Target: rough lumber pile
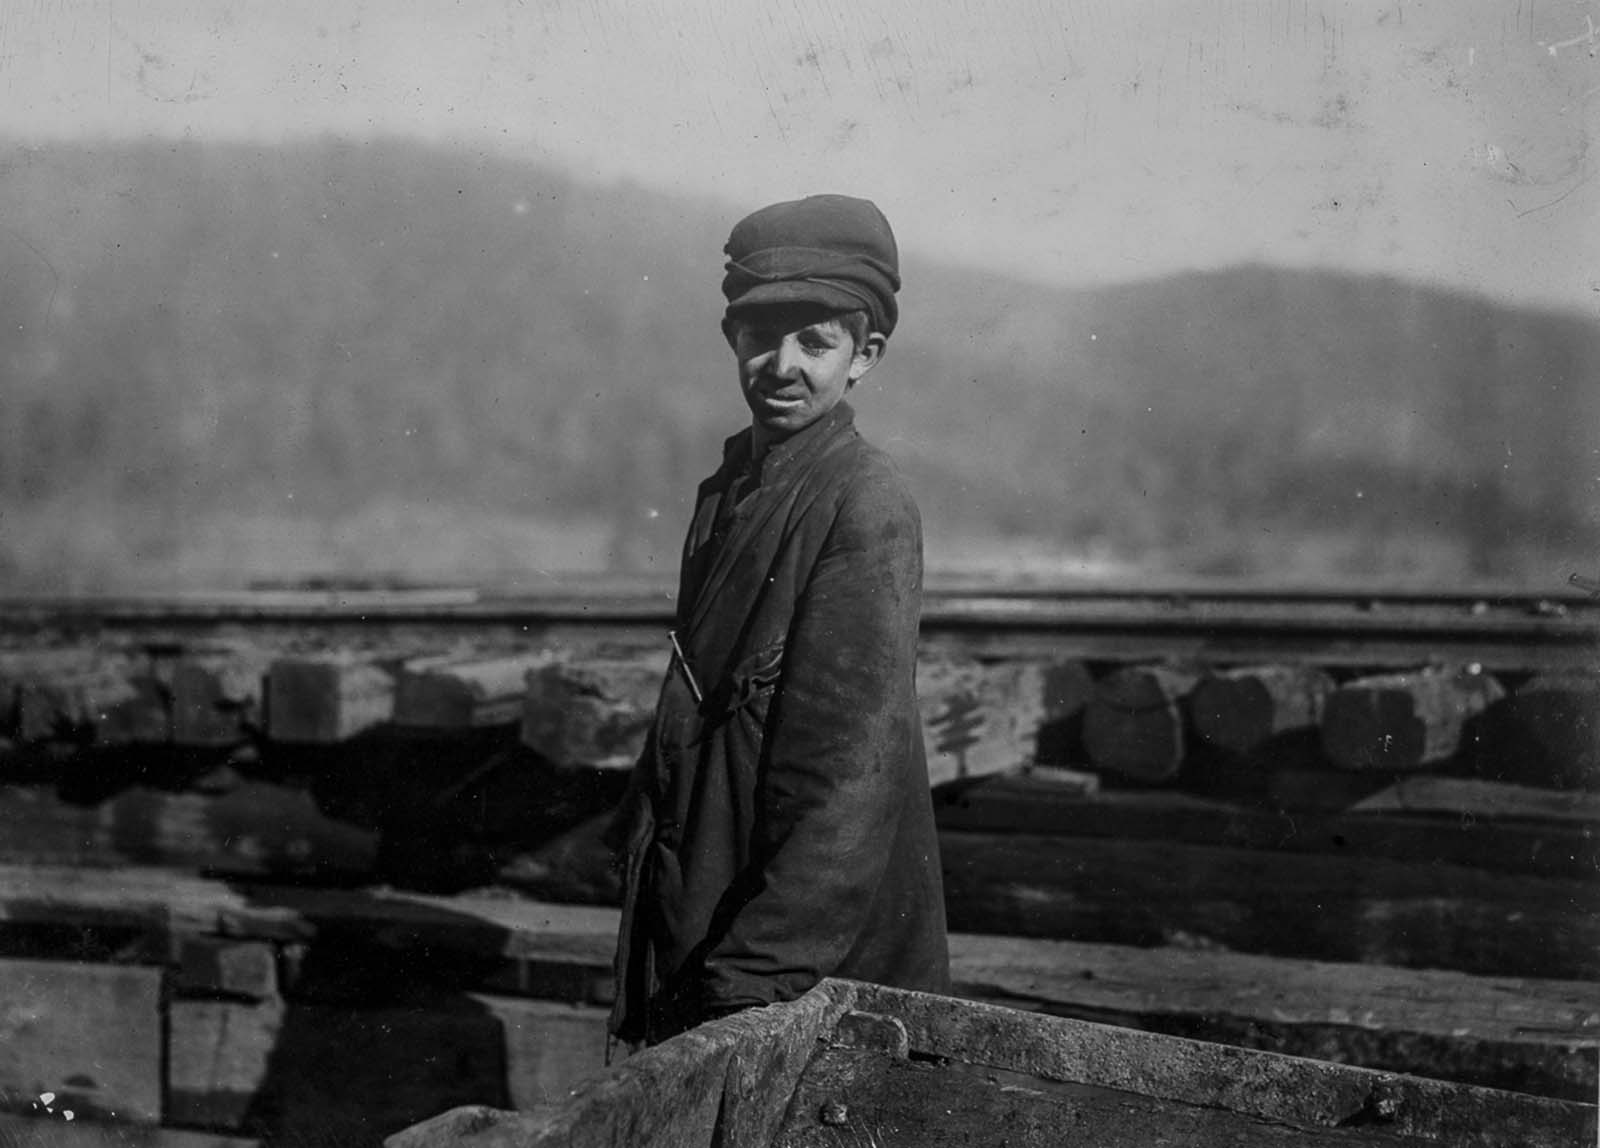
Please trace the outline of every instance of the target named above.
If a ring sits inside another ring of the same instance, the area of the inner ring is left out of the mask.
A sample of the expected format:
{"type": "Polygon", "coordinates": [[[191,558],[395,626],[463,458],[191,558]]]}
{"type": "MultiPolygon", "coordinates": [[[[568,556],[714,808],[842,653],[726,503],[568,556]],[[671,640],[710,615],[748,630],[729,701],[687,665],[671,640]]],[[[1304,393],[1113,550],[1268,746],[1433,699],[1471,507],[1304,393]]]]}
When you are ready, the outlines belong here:
{"type": "MultiPolygon", "coordinates": [[[[550,1081],[598,1056],[599,1010],[608,996],[616,878],[598,835],[646,733],[666,660],[659,646],[485,629],[474,636],[395,627],[357,639],[297,632],[141,634],[0,648],[0,863],[40,867],[0,880],[0,961],[45,962],[51,998],[73,993],[88,1007],[123,981],[67,968],[130,970],[131,1032],[150,1022],[161,1036],[155,1085],[144,1068],[124,1101],[70,1093],[84,1112],[150,1113],[214,1137],[320,1134],[286,1112],[330,1111],[331,1127],[359,1138],[375,1130],[371,1115],[506,1093],[505,1064],[522,1065],[513,1081],[550,1081]],[[342,1055],[372,1068],[336,1095],[306,1067],[342,1055]],[[380,886],[494,890],[495,897],[417,898],[371,892],[380,886]],[[121,874],[129,864],[167,867],[143,886],[121,874]],[[363,883],[367,890],[292,887],[284,882],[363,883]],[[227,876],[233,888],[192,882],[182,872],[227,876]],[[551,915],[538,929],[517,917],[526,910],[551,915]]],[[[923,724],[935,786],[959,991],[1042,1011],[1563,1097],[1590,1096],[1599,1034],[1600,674],[1574,663],[1558,674],[1520,669],[1501,652],[1491,675],[1453,666],[1294,662],[1066,657],[1041,643],[1014,657],[951,639],[925,644],[918,668],[923,724]]],[[[17,1106],[40,1081],[15,1080],[17,1106]]]]}
{"type": "Polygon", "coordinates": [[[615,913],[579,908],[226,884],[140,870],[90,877],[77,869],[0,869],[0,1104],[21,1115],[44,1094],[77,1122],[112,1121],[145,1129],[143,1142],[180,1148],[157,1124],[302,1144],[364,1144],[457,1103],[526,1107],[559,1094],[603,1065],[606,983],[598,950],[615,932],[615,913]],[[72,959],[27,957],[68,924],[79,938],[72,959]]]}

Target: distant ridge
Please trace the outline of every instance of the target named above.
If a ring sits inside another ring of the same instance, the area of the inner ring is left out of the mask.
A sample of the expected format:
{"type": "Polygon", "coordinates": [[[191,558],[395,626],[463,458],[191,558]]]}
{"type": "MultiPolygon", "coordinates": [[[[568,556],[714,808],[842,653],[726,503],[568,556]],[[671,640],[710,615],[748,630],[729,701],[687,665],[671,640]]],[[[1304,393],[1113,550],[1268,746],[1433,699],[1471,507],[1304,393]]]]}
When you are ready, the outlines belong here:
{"type": "MultiPolygon", "coordinates": [[[[0,151],[0,397],[9,413],[0,423],[0,587],[98,586],[380,570],[504,577],[545,553],[549,567],[670,570],[688,496],[740,419],[731,365],[716,328],[725,206],[622,186],[594,186],[518,161],[397,141],[359,144],[329,140],[279,149],[191,144],[57,145],[0,151]],[[281,546],[218,543],[231,524],[241,538],[280,537],[281,546]]],[[[920,492],[934,565],[1066,564],[1273,579],[1322,570],[1345,575],[1542,579],[1600,554],[1600,323],[1390,279],[1250,265],[1091,289],[1057,289],[906,257],[905,318],[886,363],[856,398],[865,430],[899,459],[920,492]]]]}

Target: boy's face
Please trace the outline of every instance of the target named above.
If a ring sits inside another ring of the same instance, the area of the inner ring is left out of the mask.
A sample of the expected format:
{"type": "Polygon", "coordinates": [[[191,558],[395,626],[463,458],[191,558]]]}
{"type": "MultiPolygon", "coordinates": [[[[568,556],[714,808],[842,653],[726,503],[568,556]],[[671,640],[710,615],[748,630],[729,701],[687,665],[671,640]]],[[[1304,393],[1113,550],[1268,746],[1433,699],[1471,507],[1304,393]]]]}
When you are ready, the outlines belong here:
{"type": "Polygon", "coordinates": [[[859,347],[838,320],[811,306],[776,305],[751,310],[733,320],[729,338],[737,359],[741,389],[752,416],[752,424],[759,436],[768,441],[782,440],[809,425],[834,408],[856,382],[874,366],[882,353],[884,337],[874,332],[859,347]]]}

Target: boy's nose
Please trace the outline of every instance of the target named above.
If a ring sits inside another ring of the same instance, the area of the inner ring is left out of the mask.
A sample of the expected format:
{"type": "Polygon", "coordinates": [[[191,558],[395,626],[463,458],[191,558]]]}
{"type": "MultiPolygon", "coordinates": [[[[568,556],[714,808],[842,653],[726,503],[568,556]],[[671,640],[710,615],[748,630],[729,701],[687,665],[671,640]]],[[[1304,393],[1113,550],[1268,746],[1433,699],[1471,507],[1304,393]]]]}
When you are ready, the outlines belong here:
{"type": "Polygon", "coordinates": [[[799,366],[800,360],[800,350],[797,339],[791,335],[781,340],[774,350],[771,367],[773,374],[786,379],[793,378],[799,366]]]}

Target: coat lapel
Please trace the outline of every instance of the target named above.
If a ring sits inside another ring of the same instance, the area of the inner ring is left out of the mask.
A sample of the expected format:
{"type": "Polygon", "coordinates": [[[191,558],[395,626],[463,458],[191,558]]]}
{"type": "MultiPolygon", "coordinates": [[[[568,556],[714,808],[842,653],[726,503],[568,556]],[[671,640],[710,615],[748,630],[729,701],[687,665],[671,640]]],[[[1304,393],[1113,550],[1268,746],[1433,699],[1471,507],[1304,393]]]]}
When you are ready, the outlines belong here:
{"type": "MultiPolygon", "coordinates": [[[[749,515],[738,523],[713,558],[711,568],[695,593],[693,605],[687,616],[686,630],[690,640],[704,621],[727,581],[736,559],[751,543],[781,507],[788,504],[799,482],[809,472],[811,463],[839,441],[853,423],[853,410],[842,401],[812,429],[816,433],[801,432],[802,441],[792,443],[794,450],[779,456],[769,455],[766,462],[767,472],[756,497],[760,501],[749,515]]],[[[716,486],[725,492],[728,484],[725,480],[716,486]]],[[[696,525],[698,529],[701,511],[697,509],[696,525]]],[[[781,451],[786,444],[780,444],[774,451],[781,451]]]]}

